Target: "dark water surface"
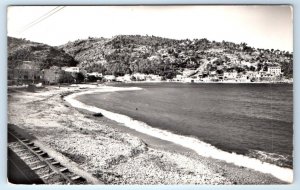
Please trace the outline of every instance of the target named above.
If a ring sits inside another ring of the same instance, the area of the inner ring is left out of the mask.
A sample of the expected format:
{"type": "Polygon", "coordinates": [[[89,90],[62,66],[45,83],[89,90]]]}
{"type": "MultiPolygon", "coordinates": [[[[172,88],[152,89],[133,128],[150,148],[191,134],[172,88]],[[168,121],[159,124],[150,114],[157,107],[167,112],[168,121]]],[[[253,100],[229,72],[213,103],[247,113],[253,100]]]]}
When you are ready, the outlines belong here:
{"type": "Polygon", "coordinates": [[[140,91],[114,92],[85,95],[77,98],[79,100],[87,104],[125,115],[144,122],[153,127],[170,131],[177,134],[196,137],[202,141],[209,143],[223,150],[230,152],[234,152],[256,158],[281,166],[292,168],[293,134],[293,86],[290,84],[188,84],[158,83],[152,84],[148,83],[124,84],[120,86],[136,86],[144,89],[140,91]]]}

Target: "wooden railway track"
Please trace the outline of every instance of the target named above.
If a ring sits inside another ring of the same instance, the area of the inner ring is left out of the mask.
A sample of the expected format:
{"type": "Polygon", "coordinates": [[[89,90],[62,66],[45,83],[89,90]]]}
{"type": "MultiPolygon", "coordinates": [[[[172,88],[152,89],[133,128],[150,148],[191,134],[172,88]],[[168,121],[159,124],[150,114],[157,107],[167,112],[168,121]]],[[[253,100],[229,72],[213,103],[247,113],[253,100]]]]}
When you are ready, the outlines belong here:
{"type": "Polygon", "coordinates": [[[31,141],[25,138],[14,130],[9,128],[8,133],[15,141],[9,144],[9,148],[14,152],[39,176],[44,183],[49,184],[87,184],[87,180],[83,177],[73,173],[68,168],[64,166],[53,158],[51,157],[45,152],[38,147],[31,141]]]}

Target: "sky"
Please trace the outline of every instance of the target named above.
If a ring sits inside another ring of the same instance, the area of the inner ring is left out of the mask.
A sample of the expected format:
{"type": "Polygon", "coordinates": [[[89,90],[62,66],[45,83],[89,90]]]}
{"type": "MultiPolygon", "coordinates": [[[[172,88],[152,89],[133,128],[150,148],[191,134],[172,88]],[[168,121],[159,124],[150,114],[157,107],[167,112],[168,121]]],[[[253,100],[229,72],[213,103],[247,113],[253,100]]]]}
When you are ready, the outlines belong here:
{"type": "Polygon", "coordinates": [[[7,10],[7,28],[8,36],[22,38],[51,45],[61,45],[65,43],[79,39],[85,39],[89,37],[105,37],[109,38],[116,35],[127,34],[151,35],[176,39],[185,39],[206,38],[209,40],[221,41],[223,40],[238,43],[245,42],[250,46],[255,48],[278,49],[293,52],[293,12],[292,7],[279,5],[275,6],[240,6],[234,5],[232,6],[66,6],[52,15],[24,30],[28,25],[55,8],[55,6],[10,6],[7,10]]]}

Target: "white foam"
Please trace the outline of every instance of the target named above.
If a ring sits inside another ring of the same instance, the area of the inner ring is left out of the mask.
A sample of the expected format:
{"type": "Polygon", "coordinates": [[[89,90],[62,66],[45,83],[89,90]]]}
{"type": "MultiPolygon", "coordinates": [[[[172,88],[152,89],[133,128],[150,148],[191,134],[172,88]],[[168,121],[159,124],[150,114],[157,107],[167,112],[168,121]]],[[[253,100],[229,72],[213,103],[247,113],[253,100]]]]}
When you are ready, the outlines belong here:
{"type": "Polygon", "coordinates": [[[133,87],[126,88],[120,87],[104,87],[99,89],[88,91],[76,93],[70,95],[65,97],[65,100],[69,103],[74,107],[84,109],[96,113],[101,112],[105,117],[123,124],[127,127],[135,130],[142,133],[155,137],[178,144],[184,147],[194,150],[198,154],[205,157],[210,157],[216,159],[222,160],[226,162],[245,167],[264,173],[268,173],[281,180],[289,183],[293,183],[293,171],[292,169],[280,167],[269,163],[263,162],[257,159],[234,153],[230,153],[219,149],[207,143],[201,141],[195,138],[178,135],[165,130],[154,128],[150,126],[143,122],[135,120],[125,115],[120,114],[111,112],[103,109],[92,106],[87,105],[75,99],[75,97],[86,94],[101,92],[125,91],[136,90],[141,90],[141,88],[133,87]]]}

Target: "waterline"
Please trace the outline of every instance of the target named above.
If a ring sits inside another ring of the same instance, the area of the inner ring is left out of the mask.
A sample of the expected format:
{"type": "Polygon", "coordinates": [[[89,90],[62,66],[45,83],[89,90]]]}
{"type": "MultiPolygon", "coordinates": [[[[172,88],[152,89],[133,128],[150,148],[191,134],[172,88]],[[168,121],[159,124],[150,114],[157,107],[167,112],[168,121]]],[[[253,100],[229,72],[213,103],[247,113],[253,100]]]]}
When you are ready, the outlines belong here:
{"type": "Polygon", "coordinates": [[[87,105],[75,99],[76,97],[81,95],[88,94],[103,92],[125,91],[140,90],[142,88],[132,87],[128,88],[120,87],[105,87],[99,89],[76,93],[70,95],[65,97],[65,100],[69,103],[74,107],[84,109],[95,113],[100,112],[106,117],[110,119],[118,122],[129,128],[133,129],[137,131],[154,137],[169,141],[187,148],[194,150],[198,154],[202,156],[209,157],[216,159],[222,160],[228,163],[232,163],[238,166],[246,167],[264,173],[268,173],[283,181],[287,182],[292,183],[293,179],[293,171],[292,169],[280,167],[272,164],[263,162],[257,159],[234,153],[230,153],[219,149],[207,143],[201,141],[195,138],[178,135],[165,130],[154,128],[150,126],[143,122],[135,120],[125,115],[120,114],[111,112],[103,109],[92,106],[87,105]]]}

